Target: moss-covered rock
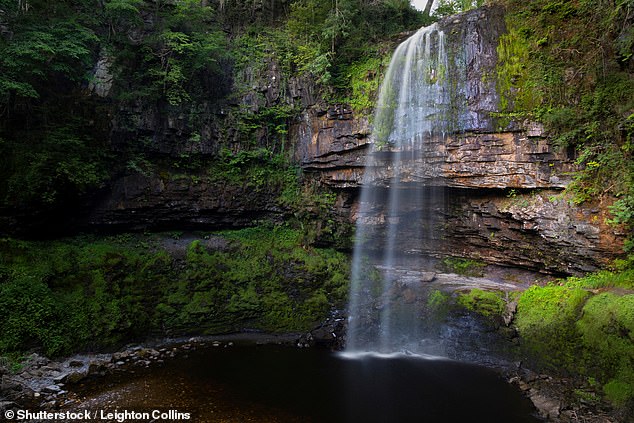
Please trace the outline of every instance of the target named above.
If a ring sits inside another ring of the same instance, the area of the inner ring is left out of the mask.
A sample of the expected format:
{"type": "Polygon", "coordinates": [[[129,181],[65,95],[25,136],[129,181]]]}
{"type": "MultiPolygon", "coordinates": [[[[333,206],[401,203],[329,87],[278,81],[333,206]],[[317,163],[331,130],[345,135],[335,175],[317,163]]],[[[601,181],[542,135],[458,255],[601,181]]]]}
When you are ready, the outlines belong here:
{"type": "Polygon", "coordinates": [[[305,331],[327,318],[333,307],[342,306],[347,292],[348,270],[347,257],[333,250],[315,248],[305,243],[301,232],[286,227],[268,228],[260,227],[214,234],[183,236],[179,233],[155,235],[122,235],[107,238],[81,237],[51,242],[30,242],[7,239],[1,240],[0,285],[0,354],[23,351],[33,348],[41,349],[49,355],[64,354],[79,350],[104,348],[149,335],[209,334],[254,329],[270,331],[305,331]]]}
{"type": "Polygon", "coordinates": [[[457,302],[466,309],[477,313],[489,319],[495,319],[502,316],[506,307],[506,304],[500,292],[487,291],[479,289],[473,289],[467,293],[463,293],[458,296],[457,302]]]}
{"type": "Polygon", "coordinates": [[[619,295],[609,292],[605,292],[594,296],[588,300],[583,309],[583,315],[576,325],[581,337],[581,341],[586,349],[586,358],[589,364],[605,384],[603,389],[608,399],[618,405],[623,405],[629,400],[634,399],[634,295],[619,295]]]}
{"type": "Polygon", "coordinates": [[[631,285],[631,268],[617,272],[605,271],[589,275],[584,278],[570,278],[559,285],[533,286],[520,296],[515,322],[526,352],[533,360],[534,365],[543,366],[556,374],[565,374],[581,380],[585,378],[594,382],[594,389],[604,394],[606,399],[618,407],[628,407],[634,400],[634,295],[631,290],[622,288],[631,285]]]}
{"type": "Polygon", "coordinates": [[[590,293],[580,288],[573,288],[562,286],[551,285],[543,287],[534,286],[525,291],[519,299],[516,323],[518,330],[528,354],[545,363],[553,369],[574,369],[575,359],[578,355],[579,342],[574,323],[579,317],[584,304],[590,293]]]}

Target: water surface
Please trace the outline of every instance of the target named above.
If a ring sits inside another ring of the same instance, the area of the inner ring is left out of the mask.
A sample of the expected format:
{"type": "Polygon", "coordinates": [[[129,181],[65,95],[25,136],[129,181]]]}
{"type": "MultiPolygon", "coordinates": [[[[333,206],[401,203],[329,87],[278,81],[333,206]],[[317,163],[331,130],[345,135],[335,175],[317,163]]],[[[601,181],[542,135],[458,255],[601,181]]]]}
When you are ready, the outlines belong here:
{"type": "Polygon", "coordinates": [[[78,408],[140,411],[158,409],[166,411],[172,409],[191,413],[194,422],[381,422],[506,423],[538,422],[530,402],[491,369],[443,359],[427,359],[402,355],[381,356],[369,355],[352,359],[328,351],[272,346],[203,348],[168,362],[162,367],[110,377],[86,388],[84,401],[78,408]]]}

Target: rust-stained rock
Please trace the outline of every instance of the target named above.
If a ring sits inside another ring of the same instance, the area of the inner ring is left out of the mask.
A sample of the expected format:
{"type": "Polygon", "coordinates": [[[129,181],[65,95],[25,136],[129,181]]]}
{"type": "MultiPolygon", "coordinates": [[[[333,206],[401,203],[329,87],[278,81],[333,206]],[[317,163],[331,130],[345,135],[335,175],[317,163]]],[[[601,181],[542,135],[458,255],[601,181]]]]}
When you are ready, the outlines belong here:
{"type": "MultiPolygon", "coordinates": [[[[464,188],[564,188],[570,181],[569,173],[576,167],[564,151],[556,151],[545,137],[528,137],[525,132],[502,132],[498,133],[472,133],[451,135],[447,137],[428,140],[421,151],[407,153],[414,158],[404,160],[401,164],[399,178],[401,182],[464,188]]],[[[376,155],[371,169],[366,169],[366,157],[371,148],[367,136],[367,121],[363,120],[348,119],[344,121],[321,116],[312,127],[305,126],[299,134],[304,137],[298,150],[304,171],[318,172],[319,177],[324,183],[337,188],[360,187],[363,183],[364,172],[370,172],[371,180],[364,182],[387,187],[395,176],[390,165],[390,156],[395,151],[387,151],[376,155]]]]}

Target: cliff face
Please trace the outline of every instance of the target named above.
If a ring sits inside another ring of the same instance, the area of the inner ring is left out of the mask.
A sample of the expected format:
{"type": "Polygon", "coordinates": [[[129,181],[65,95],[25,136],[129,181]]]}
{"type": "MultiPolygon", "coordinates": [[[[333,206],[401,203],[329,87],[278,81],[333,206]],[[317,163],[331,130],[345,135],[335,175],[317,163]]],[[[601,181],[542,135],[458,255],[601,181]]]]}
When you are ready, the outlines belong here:
{"type": "MultiPolygon", "coordinates": [[[[578,273],[596,269],[621,253],[622,235],[605,224],[607,204],[598,203],[576,206],[561,196],[561,191],[570,183],[571,173],[576,169],[574,154],[554,147],[540,124],[529,122],[503,122],[496,112],[500,101],[495,82],[498,38],[504,31],[504,16],[499,8],[483,8],[442,21],[440,25],[448,38],[448,49],[451,53],[451,79],[457,82],[452,93],[452,103],[467,106],[454,112],[452,126],[456,130],[446,136],[438,136],[426,144],[422,155],[401,164],[400,181],[405,188],[422,184],[435,192],[433,203],[421,203],[414,198],[400,210],[400,221],[409,221],[413,232],[432,224],[435,235],[428,246],[422,245],[423,253],[439,256],[448,255],[468,256],[503,265],[518,266],[554,273],[578,273]],[[420,215],[432,217],[429,221],[418,221],[420,215]]],[[[366,159],[372,147],[371,125],[366,117],[358,118],[343,107],[317,115],[307,112],[292,132],[297,140],[297,158],[305,170],[325,184],[348,195],[352,204],[351,219],[355,221],[360,187],[365,184],[388,187],[394,177],[387,151],[375,156],[372,169],[366,168],[366,159]]],[[[383,231],[387,212],[371,204],[377,216],[374,230],[383,231]]],[[[401,239],[399,244],[404,252],[415,253],[416,247],[401,239]]]]}
{"type": "Polygon", "coordinates": [[[282,221],[286,211],[276,203],[277,192],[270,190],[257,190],[250,186],[224,183],[193,175],[168,176],[133,174],[116,179],[105,196],[95,205],[82,223],[82,226],[103,229],[110,231],[117,230],[235,228],[250,226],[256,220],[282,221]]]}
{"type": "MultiPolygon", "coordinates": [[[[346,105],[328,105],[320,96],[319,84],[306,75],[288,75],[275,55],[264,52],[262,62],[239,65],[228,61],[221,63],[222,71],[206,82],[210,89],[196,107],[149,104],[140,98],[116,105],[111,93],[118,80],[106,53],[95,56],[94,78],[88,89],[92,97],[107,105],[110,147],[128,161],[99,192],[76,206],[77,213],[58,213],[54,219],[68,219],[69,228],[127,230],[240,227],[262,219],[281,221],[292,213],[280,197],[283,186],[255,181],[267,177],[267,173],[248,175],[241,162],[231,171],[244,174],[231,182],[207,166],[220,158],[223,148],[230,152],[227,160],[239,163],[246,145],[265,148],[277,154],[290,150],[308,182],[317,181],[338,195],[336,205],[340,220],[353,225],[357,217],[359,191],[366,173],[373,175],[366,183],[387,187],[393,175],[388,163],[389,151],[374,161],[373,169],[366,168],[366,157],[371,148],[372,119],[365,115],[357,115],[346,105]],[[279,115],[262,114],[274,109],[279,115]]],[[[501,99],[496,89],[497,45],[505,29],[503,9],[494,7],[474,10],[439,22],[446,36],[450,59],[449,78],[455,82],[451,95],[455,107],[449,122],[450,132],[427,143],[423,156],[405,163],[401,177],[406,187],[421,184],[441,192],[442,204],[409,205],[400,212],[406,217],[414,207],[429,208],[430,222],[411,221],[414,226],[434,225],[443,245],[423,252],[434,255],[464,255],[504,265],[521,266],[550,272],[575,273],[595,269],[620,253],[623,236],[604,224],[607,203],[573,206],[559,194],[570,183],[570,172],[575,171],[574,156],[554,148],[540,124],[501,119],[497,110],[501,99]]],[[[35,224],[28,211],[1,218],[6,233],[35,224]]],[[[401,248],[410,249],[405,239],[401,248]]],[[[376,230],[383,230],[379,219],[376,230]]]]}

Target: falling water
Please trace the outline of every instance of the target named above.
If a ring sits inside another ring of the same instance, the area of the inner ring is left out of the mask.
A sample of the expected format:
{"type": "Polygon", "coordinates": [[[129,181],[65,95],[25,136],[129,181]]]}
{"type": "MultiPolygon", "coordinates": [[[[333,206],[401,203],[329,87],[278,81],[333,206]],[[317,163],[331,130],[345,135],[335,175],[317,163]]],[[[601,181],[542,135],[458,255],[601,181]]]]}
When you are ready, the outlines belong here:
{"type": "Polygon", "coordinates": [[[395,52],[381,87],[374,123],[372,150],[367,159],[357,219],[357,228],[353,263],[346,353],[377,352],[381,353],[410,352],[425,354],[443,355],[437,343],[431,339],[425,327],[419,289],[421,285],[420,274],[403,275],[402,263],[414,257],[418,266],[422,260],[421,251],[431,251],[437,238],[438,214],[432,210],[444,207],[444,194],[438,183],[438,162],[442,160],[443,139],[450,129],[450,82],[448,76],[448,61],[445,49],[445,34],[434,24],[419,31],[399,46],[395,52]]]}

